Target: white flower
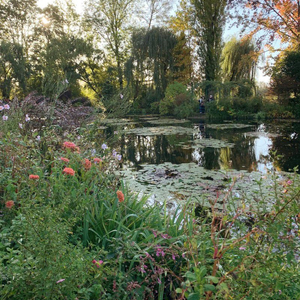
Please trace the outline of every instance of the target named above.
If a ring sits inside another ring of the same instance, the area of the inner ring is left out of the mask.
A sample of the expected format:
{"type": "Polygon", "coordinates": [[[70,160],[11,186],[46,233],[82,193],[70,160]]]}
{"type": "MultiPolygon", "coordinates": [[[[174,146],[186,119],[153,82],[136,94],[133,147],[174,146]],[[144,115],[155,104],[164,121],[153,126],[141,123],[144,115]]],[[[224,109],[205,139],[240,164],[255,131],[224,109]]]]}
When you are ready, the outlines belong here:
{"type": "Polygon", "coordinates": [[[123,97],[123,94],[120,94],[120,98],[123,99],[124,95],[123,97]]]}
{"type": "Polygon", "coordinates": [[[8,116],[4,115],[2,116],[4,117],[2,117],[4,121],[7,121],[8,120],[8,116]]]}
{"type": "Polygon", "coordinates": [[[25,119],[26,122],[29,122],[30,120],[30,116],[29,118],[28,114],[26,114],[25,119]]]}
{"type": "Polygon", "coordinates": [[[5,109],[9,110],[10,108],[11,107],[7,104],[5,104],[4,106],[4,110],[5,109]]]}
{"type": "Polygon", "coordinates": [[[41,139],[42,138],[38,135],[36,138],[37,141],[40,141],[41,139]]]}
{"type": "Polygon", "coordinates": [[[19,128],[22,129],[23,128],[23,124],[21,123],[19,123],[19,128]]]}

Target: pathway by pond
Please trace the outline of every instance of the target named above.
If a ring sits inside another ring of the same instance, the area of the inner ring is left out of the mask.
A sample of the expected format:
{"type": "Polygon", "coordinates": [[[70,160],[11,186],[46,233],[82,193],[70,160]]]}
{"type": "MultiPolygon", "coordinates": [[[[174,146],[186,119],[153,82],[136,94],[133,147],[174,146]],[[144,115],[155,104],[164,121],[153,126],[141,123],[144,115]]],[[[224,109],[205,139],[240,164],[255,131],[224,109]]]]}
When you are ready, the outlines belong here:
{"type": "MultiPolygon", "coordinates": [[[[191,121],[187,120],[161,119],[154,117],[146,117],[138,119],[108,120],[103,120],[103,130],[107,137],[117,132],[120,136],[118,151],[123,157],[121,175],[133,191],[148,193],[160,201],[164,200],[185,199],[192,197],[199,199],[206,205],[232,186],[232,194],[237,198],[249,199],[250,203],[254,200],[264,198],[266,202],[269,194],[268,188],[273,185],[271,175],[275,172],[290,172],[300,164],[300,123],[291,121],[279,121],[267,123],[243,122],[223,122],[219,124],[197,120],[191,121]]],[[[223,197],[218,200],[221,206],[223,197]]]]}

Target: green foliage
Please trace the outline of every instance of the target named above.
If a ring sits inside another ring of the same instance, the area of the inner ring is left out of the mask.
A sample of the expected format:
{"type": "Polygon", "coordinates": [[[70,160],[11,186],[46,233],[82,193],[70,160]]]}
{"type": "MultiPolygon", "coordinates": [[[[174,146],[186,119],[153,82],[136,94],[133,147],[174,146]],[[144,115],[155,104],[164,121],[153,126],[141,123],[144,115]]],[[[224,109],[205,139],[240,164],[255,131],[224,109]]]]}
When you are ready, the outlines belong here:
{"type": "Polygon", "coordinates": [[[181,118],[187,117],[195,112],[195,102],[192,97],[191,93],[188,91],[186,86],[181,83],[176,82],[167,86],[167,90],[166,88],[165,98],[160,102],[159,107],[159,111],[161,115],[175,115],[181,118]]]}
{"type": "Polygon", "coordinates": [[[16,83],[18,83],[19,87],[23,93],[26,91],[26,80],[28,76],[28,66],[25,59],[24,54],[24,49],[20,44],[1,41],[0,48],[0,86],[1,96],[5,98],[9,98],[12,92],[16,87],[16,83]]]}
{"type": "Polygon", "coordinates": [[[300,66],[299,62],[300,56],[300,51],[292,51],[286,53],[283,57],[278,59],[272,71],[271,82],[271,87],[274,93],[274,94],[278,96],[278,102],[282,104],[294,104],[299,102],[300,96],[300,74],[299,70],[300,66]]]}

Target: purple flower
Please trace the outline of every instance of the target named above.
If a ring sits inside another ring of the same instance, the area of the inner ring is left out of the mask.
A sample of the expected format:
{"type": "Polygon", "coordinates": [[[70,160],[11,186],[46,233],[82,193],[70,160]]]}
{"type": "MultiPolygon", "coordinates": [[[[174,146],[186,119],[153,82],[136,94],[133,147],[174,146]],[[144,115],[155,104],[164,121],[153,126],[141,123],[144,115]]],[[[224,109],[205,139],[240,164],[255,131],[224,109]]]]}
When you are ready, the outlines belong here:
{"type": "Polygon", "coordinates": [[[163,258],[165,255],[165,254],[162,248],[161,249],[159,245],[158,248],[156,250],[156,256],[159,257],[161,255],[163,258]]]}
{"type": "Polygon", "coordinates": [[[117,155],[117,159],[120,161],[122,159],[122,155],[117,155]]]}
{"type": "Polygon", "coordinates": [[[155,238],[156,236],[157,238],[157,231],[153,230],[152,231],[152,232],[155,238]]]}
{"type": "Polygon", "coordinates": [[[104,142],[101,147],[103,150],[106,150],[108,147],[104,142]]]}
{"type": "Polygon", "coordinates": [[[41,139],[42,138],[38,135],[36,138],[37,141],[40,141],[41,139]]]}
{"type": "Polygon", "coordinates": [[[174,253],[172,253],[172,258],[175,262],[176,258],[176,257],[174,253]]]}
{"type": "Polygon", "coordinates": [[[112,152],[112,156],[115,157],[116,157],[117,153],[118,152],[114,149],[112,152]]]}
{"type": "Polygon", "coordinates": [[[61,279],[56,282],[57,284],[62,282],[66,280],[65,279],[61,279]]]}

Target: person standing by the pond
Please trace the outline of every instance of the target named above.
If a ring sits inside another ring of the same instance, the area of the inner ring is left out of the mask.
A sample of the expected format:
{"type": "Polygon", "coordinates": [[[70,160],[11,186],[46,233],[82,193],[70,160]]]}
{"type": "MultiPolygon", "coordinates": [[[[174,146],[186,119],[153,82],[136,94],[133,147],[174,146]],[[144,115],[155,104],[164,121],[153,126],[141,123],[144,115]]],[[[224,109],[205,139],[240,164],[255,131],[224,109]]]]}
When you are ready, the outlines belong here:
{"type": "Polygon", "coordinates": [[[209,96],[208,102],[210,102],[214,101],[214,98],[212,94],[209,96]]]}
{"type": "Polygon", "coordinates": [[[202,97],[204,96],[200,97],[199,102],[200,109],[200,113],[204,113],[205,111],[204,101],[204,97],[202,97]]]}

